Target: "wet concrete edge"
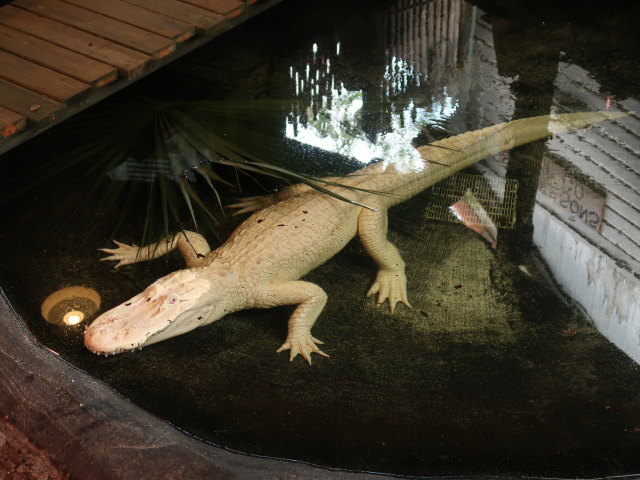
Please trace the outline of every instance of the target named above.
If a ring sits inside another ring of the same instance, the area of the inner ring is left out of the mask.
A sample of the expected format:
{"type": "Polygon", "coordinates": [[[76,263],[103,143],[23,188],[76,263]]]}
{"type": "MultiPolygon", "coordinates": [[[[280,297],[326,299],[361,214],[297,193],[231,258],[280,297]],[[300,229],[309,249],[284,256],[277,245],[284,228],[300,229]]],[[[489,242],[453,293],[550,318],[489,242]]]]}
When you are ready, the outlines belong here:
{"type": "Polygon", "coordinates": [[[28,332],[0,289],[0,414],[26,433],[32,442],[51,453],[55,462],[74,479],[92,480],[159,479],[288,479],[303,478],[307,480],[330,478],[367,480],[401,477],[363,473],[340,472],[289,461],[254,457],[228,451],[191,438],[170,425],[129,402],[98,380],[69,364],[53,352],[39,345],[28,332]]]}

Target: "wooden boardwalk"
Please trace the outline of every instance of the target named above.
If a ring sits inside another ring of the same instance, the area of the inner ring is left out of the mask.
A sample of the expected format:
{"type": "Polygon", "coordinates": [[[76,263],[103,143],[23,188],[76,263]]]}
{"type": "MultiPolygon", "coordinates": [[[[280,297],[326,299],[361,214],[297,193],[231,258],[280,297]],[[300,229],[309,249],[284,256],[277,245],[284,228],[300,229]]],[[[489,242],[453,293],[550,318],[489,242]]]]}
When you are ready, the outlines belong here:
{"type": "Polygon", "coordinates": [[[0,7],[0,154],[42,131],[128,85],[137,79],[201,45],[216,36],[282,0],[15,0],[0,7]]]}

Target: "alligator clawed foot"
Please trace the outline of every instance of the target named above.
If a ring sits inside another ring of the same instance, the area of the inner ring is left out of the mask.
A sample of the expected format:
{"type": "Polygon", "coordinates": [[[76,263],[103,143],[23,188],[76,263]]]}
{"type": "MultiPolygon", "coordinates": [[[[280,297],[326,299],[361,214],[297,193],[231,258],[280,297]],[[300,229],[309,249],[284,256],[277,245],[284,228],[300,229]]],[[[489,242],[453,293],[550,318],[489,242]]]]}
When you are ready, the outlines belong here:
{"type": "Polygon", "coordinates": [[[396,270],[379,270],[377,274],[376,279],[367,293],[367,297],[378,294],[376,306],[378,307],[388,300],[389,304],[389,308],[392,314],[394,313],[396,304],[399,302],[412,309],[407,297],[406,284],[406,277],[404,272],[396,270]]]}
{"type": "Polygon", "coordinates": [[[323,342],[315,338],[309,333],[299,333],[289,336],[283,345],[277,349],[277,353],[287,350],[290,350],[290,356],[289,360],[292,361],[299,354],[311,365],[312,363],[311,354],[315,353],[323,357],[329,357],[329,355],[323,352],[318,348],[317,344],[323,344],[323,342]]]}
{"type": "Polygon", "coordinates": [[[99,260],[104,261],[118,261],[114,268],[117,269],[124,265],[135,263],[139,260],[139,255],[140,247],[134,244],[129,245],[113,240],[117,247],[112,249],[103,248],[97,249],[110,255],[99,260]]]}
{"type": "Polygon", "coordinates": [[[237,209],[232,215],[239,215],[247,213],[253,213],[264,209],[276,203],[275,196],[274,194],[265,194],[267,195],[262,195],[243,198],[238,200],[238,202],[233,204],[227,205],[226,208],[237,209]]]}

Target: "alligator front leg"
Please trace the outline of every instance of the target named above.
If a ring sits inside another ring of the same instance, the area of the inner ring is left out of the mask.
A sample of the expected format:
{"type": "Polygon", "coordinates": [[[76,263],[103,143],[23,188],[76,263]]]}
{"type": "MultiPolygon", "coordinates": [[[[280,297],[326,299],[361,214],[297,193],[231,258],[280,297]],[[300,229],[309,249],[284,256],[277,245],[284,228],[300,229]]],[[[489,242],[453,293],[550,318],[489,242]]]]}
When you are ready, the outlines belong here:
{"type": "MultiPolygon", "coordinates": [[[[239,215],[247,213],[254,213],[262,210],[270,206],[287,199],[310,191],[314,188],[304,182],[283,187],[274,193],[248,197],[241,199],[236,203],[227,205],[226,208],[238,209],[231,215],[239,215]]],[[[344,177],[330,177],[322,179],[328,182],[339,182],[344,177]]]]}
{"type": "Polygon", "coordinates": [[[327,301],[327,295],[318,285],[303,281],[290,281],[265,287],[259,295],[256,307],[267,308],[284,305],[298,305],[289,320],[287,337],[284,343],[276,352],[290,350],[290,362],[299,354],[311,365],[311,354],[315,353],[324,357],[329,357],[316,346],[323,343],[311,335],[311,329],[327,301]]]}
{"type": "Polygon", "coordinates": [[[116,269],[126,265],[158,258],[177,248],[179,249],[188,267],[191,268],[199,265],[210,250],[208,243],[204,237],[197,233],[189,231],[182,231],[155,243],[139,248],[136,244],[129,245],[113,240],[117,247],[112,249],[101,248],[100,251],[110,255],[99,260],[103,261],[117,261],[116,269]]]}
{"type": "Polygon", "coordinates": [[[241,199],[236,203],[225,206],[227,208],[238,209],[231,215],[239,215],[247,213],[255,213],[286,199],[309,191],[311,187],[303,183],[301,184],[297,184],[285,186],[275,193],[248,197],[241,199]]]}
{"type": "Polygon", "coordinates": [[[362,244],[377,264],[379,268],[374,282],[368,292],[367,296],[378,294],[377,307],[388,300],[391,313],[394,312],[396,303],[401,302],[411,308],[407,298],[406,286],[405,265],[397,249],[387,238],[388,223],[387,210],[381,201],[379,205],[374,205],[376,211],[362,209],[358,219],[358,232],[362,244]]]}

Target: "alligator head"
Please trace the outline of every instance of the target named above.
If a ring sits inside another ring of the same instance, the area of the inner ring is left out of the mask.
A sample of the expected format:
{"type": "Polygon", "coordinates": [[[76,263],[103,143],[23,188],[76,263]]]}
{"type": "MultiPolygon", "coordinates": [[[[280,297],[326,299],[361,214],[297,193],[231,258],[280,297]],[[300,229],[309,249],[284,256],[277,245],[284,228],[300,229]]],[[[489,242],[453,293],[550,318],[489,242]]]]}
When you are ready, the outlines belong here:
{"type": "Polygon", "coordinates": [[[236,275],[234,271],[220,275],[203,268],[193,268],[174,272],[156,281],[139,294],[99,316],[85,331],[84,340],[86,347],[94,353],[108,355],[143,347],[187,332],[201,326],[215,321],[234,310],[235,296],[230,290],[236,275]]]}

